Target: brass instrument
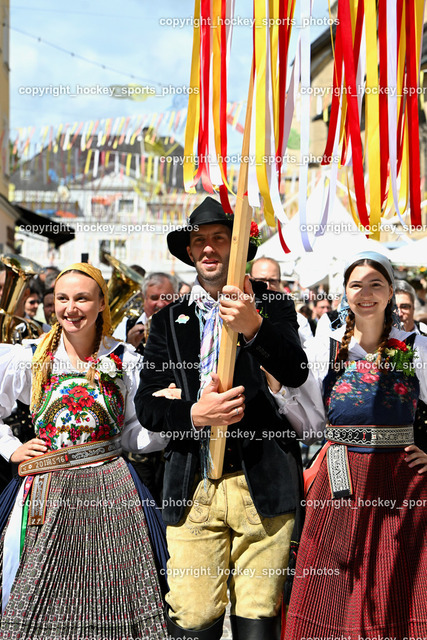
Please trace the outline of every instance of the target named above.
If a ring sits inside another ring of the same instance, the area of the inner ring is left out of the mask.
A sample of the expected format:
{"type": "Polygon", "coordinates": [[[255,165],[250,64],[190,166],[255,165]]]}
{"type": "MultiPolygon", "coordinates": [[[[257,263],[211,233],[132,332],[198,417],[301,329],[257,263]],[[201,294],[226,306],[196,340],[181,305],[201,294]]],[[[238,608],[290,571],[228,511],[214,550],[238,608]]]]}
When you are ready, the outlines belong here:
{"type": "MultiPolygon", "coordinates": [[[[131,315],[131,310],[140,293],[142,298],[141,289],[144,278],[138,273],[118,260],[118,259],[108,254],[104,254],[104,257],[113,268],[113,271],[108,283],[108,296],[113,330],[115,330],[122,320],[125,315],[131,315]]],[[[142,305],[139,315],[142,314],[142,305]]]]}
{"type": "Polygon", "coordinates": [[[135,318],[136,321],[142,314],[143,312],[144,303],[144,299],[141,290],[135,294],[125,303],[124,308],[124,315],[129,318],[135,318]]]}
{"type": "Polygon", "coordinates": [[[30,337],[39,337],[42,332],[38,324],[29,319],[14,315],[14,312],[22,299],[22,296],[27,286],[27,282],[42,271],[41,267],[31,260],[13,254],[2,255],[0,259],[6,268],[6,276],[2,295],[0,299],[0,341],[3,343],[12,343],[21,342],[24,331],[27,329],[30,337]]]}

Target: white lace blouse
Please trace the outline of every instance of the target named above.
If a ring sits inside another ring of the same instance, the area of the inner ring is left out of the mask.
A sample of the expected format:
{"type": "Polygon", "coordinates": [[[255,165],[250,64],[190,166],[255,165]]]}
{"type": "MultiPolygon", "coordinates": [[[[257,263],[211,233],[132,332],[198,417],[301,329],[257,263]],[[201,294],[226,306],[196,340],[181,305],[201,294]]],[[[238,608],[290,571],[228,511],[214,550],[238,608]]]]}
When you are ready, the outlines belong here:
{"type": "MultiPolygon", "coordinates": [[[[8,461],[14,451],[22,444],[18,438],[14,436],[10,427],[3,422],[3,418],[9,416],[17,399],[26,404],[30,404],[32,379],[31,370],[31,363],[33,355],[32,345],[34,341],[26,341],[21,345],[0,344],[0,454],[8,461]]],[[[135,413],[134,399],[139,382],[139,374],[141,369],[142,358],[131,345],[124,343],[123,364],[123,384],[125,388],[125,419],[121,434],[122,448],[127,451],[145,453],[162,449],[168,444],[168,439],[146,429],[138,421],[135,413]]],[[[67,354],[62,338],[53,359],[52,368],[55,374],[78,372],[73,367],[67,354]]],[[[111,354],[120,343],[111,337],[101,343],[98,355],[100,359],[111,354]]]]}
{"type": "MultiPolygon", "coordinates": [[[[323,337],[313,338],[305,343],[305,348],[309,363],[310,369],[317,380],[321,389],[323,380],[328,373],[330,354],[330,337],[341,343],[345,330],[345,326],[342,326],[323,337]]],[[[418,334],[415,338],[414,345],[415,350],[414,365],[414,371],[420,382],[420,399],[427,403],[427,338],[418,334]]],[[[349,345],[349,360],[353,360],[357,361],[366,357],[367,353],[359,344],[353,336],[349,345]]],[[[414,332],[405,332],[392,327],[389,338],[391,338],[403,341],[414,332]]]]}

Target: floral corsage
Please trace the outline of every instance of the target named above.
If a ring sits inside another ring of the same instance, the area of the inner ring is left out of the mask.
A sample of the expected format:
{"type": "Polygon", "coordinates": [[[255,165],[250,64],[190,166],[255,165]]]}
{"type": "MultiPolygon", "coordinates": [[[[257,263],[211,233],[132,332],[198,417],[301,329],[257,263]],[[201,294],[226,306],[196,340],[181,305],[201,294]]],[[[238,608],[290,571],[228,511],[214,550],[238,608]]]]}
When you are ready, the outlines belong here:
{"type": "MultiPolygon", "coordinates": [[[[261,238],[259,228],[256,222],[252,220],[251,223],[250,232],[249,243],[257,247],[260,246],[261,242],[261,238]]],[[[229,218],[233,220],[235,215],[231,214],[226,214],[228,218],[229,218]]]]}
{"type": "Polygon", "coordinates": [[[400,371],[407,376],[415,376],[415,369],[413,361],[416,355],[415,350],[408,345],[406,343],[396,339],[389,339],[385,348],[384,353],[386,357],[386,362],[388,362],[390,367],[395,371],[400,371]]]}
{"type": "Polygon", "coordinates": [[[123,365],[121,360],[116,354],[112,353],[107,356],[104,356],[98,359],[89,358],[88,361],[93,363],[95,367],[96,373],[96,377],[98,377],[102,380],[107,381],[111,378],[123,378],[123,365]]]}
{"type": "Polygon", "coordinates": [[[259,228],[256,222],[252,220],[251,223],[250,233],[250,237],[249,240],[251,244],[257,247],[261,244],[261,240],[259,228]]]}

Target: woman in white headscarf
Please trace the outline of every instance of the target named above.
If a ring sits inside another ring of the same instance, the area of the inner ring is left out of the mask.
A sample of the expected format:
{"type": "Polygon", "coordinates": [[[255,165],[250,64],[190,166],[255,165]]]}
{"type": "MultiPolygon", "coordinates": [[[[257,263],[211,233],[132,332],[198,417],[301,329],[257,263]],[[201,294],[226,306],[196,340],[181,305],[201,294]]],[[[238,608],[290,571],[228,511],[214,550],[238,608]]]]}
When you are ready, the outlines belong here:
{"type": "Polygon", "coordinates": [[[306,517],[298,554],[295,579],[283,638],[287,640],[300,640],[311,637],[330,638],[392,637],[397,639],[427,636],[427,548],[425,544],[427,532],[427,455],[413,444],[413,424],[418,398],[427,401],[427,338],[401,331],[394,317],[393,272],[390,262],[380,254],[365,252],[353,258],[345,270],[344,283],[347,302],[345,324],[325,338],[315,339],[305,344],[310,365],[322,388],[325,410],[329,425],[326,429],[326,444],[307,473],[306,517]]]}

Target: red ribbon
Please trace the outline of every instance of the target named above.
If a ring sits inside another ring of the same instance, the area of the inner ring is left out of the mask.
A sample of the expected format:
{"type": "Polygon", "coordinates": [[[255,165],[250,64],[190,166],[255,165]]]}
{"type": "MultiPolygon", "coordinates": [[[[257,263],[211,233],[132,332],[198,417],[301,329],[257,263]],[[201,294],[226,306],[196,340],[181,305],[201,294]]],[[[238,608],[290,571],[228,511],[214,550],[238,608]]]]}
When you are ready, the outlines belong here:
{"type": "Polygon", "coordinates": [[[284,239],[283,234],[281,229],[281,225],[280,221],[277,221],[278,232],[279,238],[280,243],[282,248],[285,253],[290,253],[290,250],[286,244],[285,240],[284,239]]]}
{"type": "Polygon", "coordinates": [[[358,107],[356,78],[354,60],[354,54],[352,46],[353,41],[349,0],[343,0],[339,5],[338,15],[339,23],[338,28],[342,28],[342,36],[343,54],[346,82],[348,90],[347,99],[347,110],[352,147],[353,168],[354,182],[357,206],[359,218],[362,225],[368,227],[369,225],[369,218],[367,210],[364,183],[363,154],[361,140],[358,107]]]}
{"type": "Polygon", "coordinates": [[[207,164],[209,133],[209,116],[210,64],[211,45],[210,42],[210,23],[211,19],[210,6],[210,0],[201,0],[200,49],[200,75],[199,79],[200,87],[200,123],[198,137],[198,169],[192,185],[195,186],[200,178],[205,191],[213,194],[213,187],[210,178],[207,164]]]}
{"type": "Polygon", "coordinates": [[[379,50],[379,89],[380,87],[379,99],[380,158],[381,200],[381,205],[384,205],[387,195],[387,180],[389,169],[389,150],[388,127],[388,97],[386,93],[382,93],[381,90],[387,88],[388,84],[387,73],[387,23],[386,0],[379,0],[378,7],[378,28],[379,50]]]}
{"type": "Polygon", "coordinates": [[[408,96],[407,106],[408,120],[408,132],[411,143],[411,149],[409,155],[409,184],[410,190],[411,224],[415,227],[421,227],[421,208],[420,185],[420,162],[419,139],[418,95],[416,90],[418,86],[417,75],[418,62],[416,58],[416,38],[414,5],[413,0],[406,0],[406,15],[407,71],[408,83],[410,92],[408,96]],[[415,92],[411,96],[411,91],[415,92]]]}

